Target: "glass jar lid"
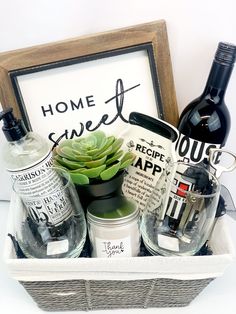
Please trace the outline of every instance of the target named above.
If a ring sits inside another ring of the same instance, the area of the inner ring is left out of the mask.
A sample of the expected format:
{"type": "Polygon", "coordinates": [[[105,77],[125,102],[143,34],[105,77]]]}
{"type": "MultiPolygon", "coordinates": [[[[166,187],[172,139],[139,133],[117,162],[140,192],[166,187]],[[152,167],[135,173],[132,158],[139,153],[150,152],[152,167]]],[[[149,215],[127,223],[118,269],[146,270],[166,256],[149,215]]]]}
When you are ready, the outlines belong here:
{"type": "Polygon", "coordinates": [[[134,220],[139,216],[139,210],[137,205],[134,201],[123,196],[118,196],[110,198],[95,200],[88,207],[87,212],[87,216],[88,222],[92,222],[101,225],[111,226],[125,224],[134,220]]]}

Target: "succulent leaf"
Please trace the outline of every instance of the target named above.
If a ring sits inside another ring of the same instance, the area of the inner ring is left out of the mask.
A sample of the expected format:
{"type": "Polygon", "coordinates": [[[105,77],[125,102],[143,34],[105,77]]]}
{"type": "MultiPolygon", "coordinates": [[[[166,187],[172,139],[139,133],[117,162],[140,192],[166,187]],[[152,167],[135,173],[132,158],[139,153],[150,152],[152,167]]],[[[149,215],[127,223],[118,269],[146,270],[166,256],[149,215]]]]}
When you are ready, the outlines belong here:
{"type": "Polygon", "coordinates": [[[82,173],[84,169],[85,170],[88,168],[82,167],[81,168],[73,169],[75,170],[70,170],[70,173],[82,173]]]}
{"type": "Polygon", "coordinates": [[[108,146],[110,147],[107,147],[107,149],[103,151],[98,155],[96,155],[96,159],[99,159],[103,157],[111,154],[112,150],[112,146],[108,146]]]}
{"type": "Polygon", "coordinates": [[[131,152],[127,152],[123,157],[121,160],[121,162],[120,169],[124,169],[128,167],[135,159],[136,156],[132,153],[131,152]]]}
{"type": "Polygon", "coordinates": [[[65,166],[71,169],[76,169],[84,167],[84,163],[81,162],[71,161],[63,157],[62,159],[62,163],[64,163],[64,167],[65,166]]]}
{"type": "Polygon", "coordinates": [[[110,179],[114,176],[116,175],[119,170],[120,166],[120,162],[119,162],[115,164],[106,169],[100,173],[100,176],[103,181],[109,180],[110,179]]]}
{"type": "Polygon", "coordinates": [[[97,145],[95,145],[99,148],[103,147],[107,139],[106,140],[106,136],[104,132],[102,131],[96,131],[93,133],[97,140],[97,145]]]}
{"type": "Polygon", "coordinates": [[[121,150],[117,152],[112,156],[108,156],[110,157],[106,160],[106,164],[107,166],[110,165],[116,161],[123,155],[123,151],[121,150]]]}
{"type": "Polygon", "coordinates": [[[60,163],[55,160],[53,162],[53,166],[64,170],[68,171],[68,169],[60,164],[60,163]]]}
{"type": "Polygon", "coordinates": [[[89,179],[86,175],[79,173],[76,172],[72,173],[74,172],[69,172],[71,179],[75,184],[86,185],[84,184],[89,184],[89,179]]]}
{"type": "Polygon", "coordinates": [[[103,165],[105,162],[107,157],[105,156],[101,158],[100,159],[88,161],[84,163],[85,166],[89,168],[93,168],[103,165]]]}
{"type": "Polygon", "coordinates": [[[121,163],[125,162],[125,161],[130,159],[134,160],[136,156],[134,153],[130,152],[126,152],[122,158],[121,161],[121,163]]]}
{"type": "Polygon", "coordinates": [[[59,147],[61,148],[66,146],[67,147],[72,147],[73,143],[74,143],[73,139],[65,139],[64,141],[60,142],[59,147]]]}
{"type": "Polygon", "coordinates": [[[66,158],[62,157],[61,157],[58,155],[57,154],[54,158],[58,163],[67,168],[72,169],[77,169],[85,166],[84,165],[84,164],[80,162],[72,161],[66,158]]]}
{"type": "Polygon", "coordinates": [[[106,138],[106,140],[104,144],[104,146],[102,146],[99,148],[89,151],[88,154],[93,156],[94,159],[100,158],[98,156],[104,151],[105,151],[110,147],[113,142],[114,142],[115,138],[114,136],[109,136],[111,137],[106,138]]]}
{"type": "Polygon", "coordinates": [[[113,154],[119,150],[123,143],[123,139],[119,138],[120,139],[117,139],[113,142],[112,147],[112,149],[110,153],[108,154],[113,154]]]}
{"type": "Polygon", "coordinates": [[[85,138],[81,139],[81,141],[79,142],[82,148],[83,149],[87,151],[88,151],[97,147],[97,138],[94,134],[90,134],[85,138]]]}
{"type": "Polygon", "coordinates": [[[81,169],[80,173],[85,175],[90,178],[95,178],[99,177],[100,173],[106,168],[106,165],[102,165],[100,166],[95,168],[85,169],[86,168],[82,169],[81,169]]]}
{"type": "Polygon", "coordinates": [[[79,155],[83,155],[87,153],[85,149],[82,149],[81,144],[80,146],[79,142],[75,141],[74,142],[71,147],[72,147],[75,152],[76,150],[76,155],[81,154],[79,155]]]}
{"type": "Polygon", "coordinates": [[[68,170],[74,183],[79,184],[88,184],[94,181],[100,181],[108,180],[115,176],[118,171],[125,168],[131,164],[134,159],[134,154],[129,152],[125,154],[121,148],[124,139],[118,138],[118,139],[114,136],[106,136],[103,131],[96,131],[90,133],[84,137],[67,140],[62,141],[53,151],[54,165],[68,170]]]}
{"type": "Polygon", "coordinates": [[[76,156],[77,160],[80,161],[91,161],[92,159],[92,157],[87,155],[83,155],[77,154],[77,153],[74,149],[73,152],[74,156],[76,156]]]}
{"type": "Polygon", "coordinates": [[[127,168],[133,161],[133,159],[127,159],[127,160],[123,162],[120,166],[120,170],[127,168]]]}
{"type": "Polygon", "coordinates": [[[73,154],[72,149],[71,147],[66,146],[60,147],[60,146],[56,148],[56,151],[59,156],[67,158],[71,160],[77,161],[77,159],[75,155],[73,154]]]}
{"type": "Polygon", "coordinates": [[[99,147],[100,148],[95,148],[88,151],[87,152],[88,155],[93,157],[99,154],[103,151],[105,150],[105,146],[107,141],[107,138],[104,143],[105,144],[99,147]]]}

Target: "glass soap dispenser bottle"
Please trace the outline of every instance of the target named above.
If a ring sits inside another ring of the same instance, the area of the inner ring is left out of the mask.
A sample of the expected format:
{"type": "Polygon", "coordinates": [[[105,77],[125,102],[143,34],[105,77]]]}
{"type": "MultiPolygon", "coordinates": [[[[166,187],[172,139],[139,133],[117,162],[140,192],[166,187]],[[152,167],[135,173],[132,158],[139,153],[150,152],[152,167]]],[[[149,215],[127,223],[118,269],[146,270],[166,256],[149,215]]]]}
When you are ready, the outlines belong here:
{"type": "Polygon", "coordinates": [[[52,165],[52,154],[49,142],[37,134],[33,132],[29,132],[26,127],[22,120],[16,118],[13,114],[13,108],[8,108],[0,113],[0,120],[3,120],[3,125],[2,129],[5,136],[8,142],[3,149],[3,157],[7,171],[8,171],[13,181],[20,175],[23,175],[25,179],[24,182],[30,181],[32,176],[35,176],[40,170],[43,167],[52,165]]]}
{"type": "Polygon", "coordinates": [[[13,182],[14,202],[17,208],[14,212],[15,235],[21,249],[26,257],[31,258],[47,258],[78,257],[82,251],[86,236],[86,224],[84,214],[73,184],[68,173],[61,169],[53,167],[53,162],[52,151],[49,144],[46,139],[33,132],[28,132],[22,120],[17,119],[13,114],[13,109],[10,108],[0,113],[0,120],[4,120],[2,129],[8,142],[4,149],[4,158],[8,172],[9,172],[13,182]]]}

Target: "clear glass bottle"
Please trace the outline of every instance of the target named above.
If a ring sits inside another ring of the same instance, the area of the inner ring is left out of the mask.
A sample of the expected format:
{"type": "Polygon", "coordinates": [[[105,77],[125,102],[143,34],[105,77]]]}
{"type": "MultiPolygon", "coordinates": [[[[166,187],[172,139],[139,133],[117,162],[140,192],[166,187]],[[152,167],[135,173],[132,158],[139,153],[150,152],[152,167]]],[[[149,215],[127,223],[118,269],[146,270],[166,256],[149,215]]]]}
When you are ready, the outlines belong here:
{"type": "Polygon", "coordinates": [[[12,178],[17,207],[14,214],[16,238],[25,256],[31,258],[78,257],[82,250],[86,237],[86,224],[83,210],[68,173],[59,169],[53,168],[52,150],[48,142],[36,133],[32,132],[28,132],[22,120],[19,120],[14,117],[12,107],[0,113],[0,118],[4,124],[2,129],[8,142],[4,149],[4,158],[7,170],[12,178]]]}
{"type": "MultiPolygon", "coordinates": [[[[0,113],[0,120],[3,120],[3,127],[2,129],[8,142],[4,150],[4,158],[8,172],[9,172],[13,182],[18,181],[18,189],[26,197],[35,197],[39,195],[46,195],[58,185],[58,176],[55,171],[51,171],[49,176],[45,175],[46,170],[52,167],[53,162],[52,153],[48,142],[44,138],[33,132],[28,132],[22,120],[19,120],[14,117],[12,108],[10,108],[0,113]]],[[[64,219],[64,217],[69,216],[69,212],[63,214],[60,221],[57,220],[57,224],[62,223],[64,219]]],[[[47,222],[55,224],[54,219],[52,218],[47,222]]],[[[45,216],[51,216],[45,212],[45,216]]],[[[28,209],[30,213],[30,205],[28,209]]]]}
{"type": "Polygon", "coordinates": [[[2,129],[5,136],[8,142],[3,149],[3,158],[5,162],[6,167],[13,181],[18,174],[18,172],[28,172],[29,168],[32,168],[40,163],[48,163],[52,158],[51,149],[48,141],[43,138],[37,134],[33,132],[29,132],[26,128],[22,120],[16,119],[13,114],[13,110],[14,109],[10,108],[0,113],[0,120],[3,120],[3,125],[2,129]]]}
{"type": "Polygon", "coordinates": [[[13,183],[18,179],[18,187],[24,191],[25,196],[32,197],[41,194],[47,194],[50,188],[58,184],[58,177],[54,171],[50,177],[45,177],[45,171],[53,165],[52,151],[48,142],[44,138],[33,132],[28,132],[22,120],[16,119],[13,113],[13,109],[10,108],[0,113],[0,120],[3,120],[3,125],[2,129],[7,140],[8,141],[3,150],[3,157],[5,162],[6,168],[9,173],[13,183]]]}

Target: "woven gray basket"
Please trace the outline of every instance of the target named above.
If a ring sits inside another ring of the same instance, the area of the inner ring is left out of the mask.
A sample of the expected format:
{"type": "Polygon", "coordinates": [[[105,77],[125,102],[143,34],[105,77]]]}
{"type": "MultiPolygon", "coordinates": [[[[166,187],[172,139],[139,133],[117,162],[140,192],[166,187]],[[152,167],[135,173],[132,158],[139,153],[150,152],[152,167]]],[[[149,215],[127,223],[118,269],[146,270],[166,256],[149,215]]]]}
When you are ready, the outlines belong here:
{"type": "MultiPolygon", "coordinates": [[[[92,258],[58,259],[17,259],[10,237],[6,237],[4,252],[4,257],[10,276],[22,284],[26,290],[40,308],[46,311],[82,311],[106,309],[166,307],[179,307],[188,305],[213,279],[222,275],[228,265],[232,264],[234,253],[234,248],[224,216],[216,224],[209,244],[214,255],[204,256],[163,257],[159,256],[148,256],[114,259],[92,258]]],[[[14,234],[14,227],[10,218],[9,233],[14,234]]],[[[12,210],[16,208],[16,204],[12,201],[11,206],[12,210]]]]}
{"type": "Polygon", "coordinates": [[[182,280],[157,278],[157,279],[122,281],[114,280],[76,280],[54,281],[36,281],[32,282],[20,281],[20,282],[31,296],[40,308],[46,311],[70,311],[74,310],[83,311],[105,309],[138,308],[161,307],[180,307],[188,305],[214,278],[210,278],[198,280],[182,280]]]}

